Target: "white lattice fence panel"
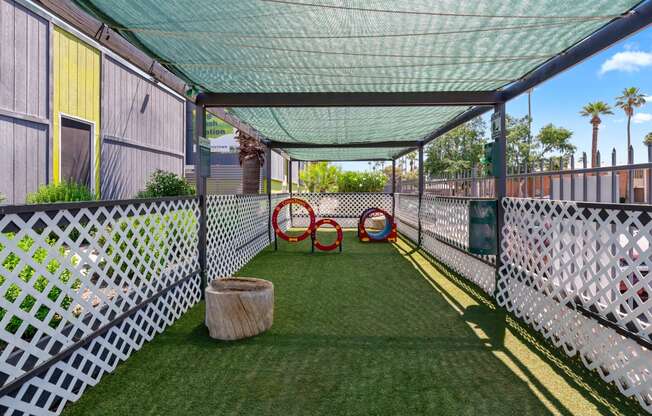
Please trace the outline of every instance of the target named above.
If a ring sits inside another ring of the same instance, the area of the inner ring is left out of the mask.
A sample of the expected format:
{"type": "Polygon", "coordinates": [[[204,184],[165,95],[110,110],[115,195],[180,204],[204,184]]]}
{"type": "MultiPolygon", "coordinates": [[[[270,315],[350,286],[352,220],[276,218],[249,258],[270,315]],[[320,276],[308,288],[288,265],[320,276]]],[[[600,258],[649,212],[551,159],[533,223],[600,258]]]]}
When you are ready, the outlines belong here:
{"type": "Polygon", "coordinates": [[[651,335],[652,302],[648,297],[652,290],[652,276],[648,273],[652,258],[649,243],[652,238],[652,223],[649,208],[606,206],[574,202],[508,198],[503,200],[505,217],[502,240],[502,264],[498,286],[497,302],[531,325],[571,356],[578,354],[588,368],[597,370],[604,380],[615,383],[623,394],[636,397],[646,410],[652,412],[652,352],[648,349],[651,335]]]}
{"type": "MultiPolygon", "coordinates": [[[[278,224],[282,231],[286,231],[290,228],[291,224],[290,211],[290,206],[286,206],[282,208],[278,216],[278,224]]],[[[290,197],[290,193],[282,193],[278,194],[272,194],[272,210],[281,202],[286,199],[290,197]]],[[[272,232],[272,238],[275,239],[276,237],[275,233],[272,232]]]]}
{"type": "Polygon", "coordinates": [[[493,296],[495,288],[495,267],[480,260],[474,256],[466,254],[461,251],[426,234],[424,234],[422,241],[422,248],[443,263],[459,274],[477,285],[485,291],[488,295],[493,296]]]}
{"type": "MultiPolygon", "coordinates": [[[[207,201],[207,275],[209,281],[215,278],[231,276],[268,245],[270,236],[268,230],[270,214],[268,195],[209,195],[207,201]]],[[[283,224],[287,224],[287,214],[281,213],[284,218],[283,224]]],[[[272,202],[279,201],[281,197],[274,196],[272,202]]],[[[274,238],[273,232],[270,237],[274,238]]]]}
{"type": "Polygon", "coordinates": [[[419,196],[416,194],[396,194],[395,210],[396,209],[395,219],[398,231],[412,240],[412,241],[417,242],[419,238],[418,224],[419,206],[419,196]]]}
{"type": "MultiPolygon", "coordinates": [[[[336,220],[342,227],[353,228],[357,227],[359,218],[364,210],[373,207],[380,208],[392,215],[392,195],[384,193],[301,193],[292,195],[295,197],[306,200],[312,207],[315,213],[317,219],[326,218],[331,218],[336,220]]],[[[293,210],[292,225],[298,227],[306,227],[308,224],[308,218],[304,210],[293,210]]]]}
{"type": "Polygon", "coordinates": [[[173,322],[199,300],[198,241],[199,210],[197,200],[187,198],[128,204],[82,204],[34,212],[28,207],[0,216],[0,290],[4,298],[0,311],[0,379],[8,394],[0,397],[0,410],[5,414],[58,414],[67,401],[75,401],[88,386],[96,384],[104,373],[112,371],[116,365],[173,322]]]}
{"type": "Polygon", "coordinates": [[[469,229],[469,199],[438,197],[433,195],[425,194],[422,197],[421,219],[422,227],[422,231],[463,249],[468,249],[469,229]]]}
{"type": "Polygon", "coordinates": [[[465,198],[440,197],[425,193],[422,198],[421,216],[422,232],[422,247],[433,256],[464,277],[473,282],[480,287],[488,294],[493,296],[495,288],[495,256],[479,256],[468,253],[469,229],[469,212],[470,200],[465,198]]]}

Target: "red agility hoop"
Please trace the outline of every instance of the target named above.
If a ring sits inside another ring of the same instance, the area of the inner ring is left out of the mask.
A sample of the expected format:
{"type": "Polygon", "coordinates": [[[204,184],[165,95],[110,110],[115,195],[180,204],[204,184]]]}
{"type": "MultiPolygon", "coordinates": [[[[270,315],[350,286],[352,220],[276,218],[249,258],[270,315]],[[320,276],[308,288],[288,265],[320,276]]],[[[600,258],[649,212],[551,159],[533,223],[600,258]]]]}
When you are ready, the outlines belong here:
{"type": "Polygon", "coordinates": [[[298,242],[303,240],[310,236],[312,231],[315,226],[315,215],[313,210],[309,203],[304,200],[296,198],[288,198],[279,203],[274,210],[272,216],[272,225],[277,236],[282,239],[289,242],[298,242]],[[278,216],[282,208],[291,204],[296,204],[301,206],[307,210],[310,220],[310,224],[304,233],[296,237],[289,236],[281,230],[278,224],[278,216]]]}
{"type": "Polygon", "coordinates": [[[316,222],[313,231],[313,236],[314,246],[318,249],[322,251],[331,251],[341,246],[342,241],[343,237],[343,232],[341,227],[334,219],[325,218],[316,222]],[[332,225],[335,229],[337,233],[337,237],[334,243],[329,245],[325,245],[319,242],[316,237],[318,228],[327,224],[332,225]]]}

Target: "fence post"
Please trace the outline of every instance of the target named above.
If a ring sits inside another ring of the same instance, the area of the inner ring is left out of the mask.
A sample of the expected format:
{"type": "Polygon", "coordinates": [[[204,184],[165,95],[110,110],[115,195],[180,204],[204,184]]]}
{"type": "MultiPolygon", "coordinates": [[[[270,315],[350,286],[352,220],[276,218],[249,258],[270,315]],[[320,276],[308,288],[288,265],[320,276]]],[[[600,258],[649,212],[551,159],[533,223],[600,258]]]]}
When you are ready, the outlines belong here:
{"type": "MultiPolygon", "coordinates": [[[[618,196],[619,196],[616,190],[618,183],[618,177],[617,172],[614,168],[611,173],[611,195],[612,203],[618,203],[618,196]]],[[[615,167],[617,165],[616,156],[616,150],[617,149],[613,148],[612,153],[612,167],[615,167]]]]}
{"type": "Polygon", "coordinates": [[[271,147],[267,146],[266,149],[266,166],[266,190],[268,198],[268,240],[270,245],[272,242],[272,230],[271,219],[272,213],[271,202],[272,184],[271,177],[272,173],[271,166],[272,162],[271,157],[271,147]]]}
{"type": "MultiPolygon", "coordinates": [[[[652,204],[652,169],[648,168],[647,171],[647,200],[648,204],[652,204]]],[[[648,144],[647,146],[648,154],[648,163],[652,163],[652,144],[648,144]]]]}
{"type": "Polygon", "coordinates": [[[418,199],[419,203],[418,208],[418,245],[420,248],[422,241],[422,223],[421,219],[422,199],[424,187],[424,165],[423,144],[421,141],[418,148],[419,173],[418,184],[418,199]]]}
{"type": "Polygon", "coordinates": [[[540,179],[540,193],[539,197],[543,199],[544,195],[545,183],[545,176],[543,173],[545,169],[543,160],[544,159],[540,160],[540,164],[539,171],[541,172],[540,179]]]}
{"type": "Polygon", "coordinates": [[[395,204],[396,182],[396,160],[392,158],[392,175],[391,180],[392,206],[392,217],[395,217],[395,204]]]}
{"type": "MultiPolygon", "coordinates": [[[[596,172],[596,202],[601,202],[601,176],[600,172],[596,172]]],[[[601,155],[599,150],[598,152],[597,150],[595,159],[596,167],[600,167],[601,165],[601,155]]]]}
{"type": "MultiPolygon", "coordinates": [[[[291,197],[292,197],[293,191],[293,162],[292,158],[289,158],[288,167],[288,174],[289,178],[288,189],[290,196],[291,197]]],[[[293,225],[292,219],[293,217],[293,212],[292,208],[293,203],[289,205],[290,227],[294,226],[293,225]]],[[[270,204],[270,208],[271,210],[271,206],[270,204]]]]}
{"type": "Polygon", "coordinates": [[[570,168],[571,172],[570,181],[570,190],[571,194],[570,199],[575,202],[575,172],[574,174],[575,166],[575,160],[574,155],[573,153],[570,157],[570,168]]]}
{"type": "Polygon", "coordinates": [[[583,179],[583,192],[582,199],[583,201],[587,201],[588,192],[587,185],[588,185],[587,180],[587,176],[586,172],[587,166],[587,157],[586,152],[583,152],[582,162],[583,170],[584,168],[583,176],[582,181],[583,179]]]}
{"type": "Polygon", "coordinates": [[[194,139],[195,147],[195,170],[196,190],[198,198],[200,212],[198,242],[198,248],[200,272],[200,283],[201,297],[203,300],[205,293],[205,288],[207,284],[207,199],[207,180],[201,173],[201,163],[202,151],[200,153],[199,138],[204,137],[206,129],[206,111],[204,106],[195,106],[195,113],[194,139]]]}
{"type": "Polygon", "coordinates": [[[496,298],[499,292],[498,285],[500,274],[500,270],[502,263],[501,257],[502,247],[502,230],[504,223],[504,209],[502,203],[506,193],[506,177],[507,173],[506,148],[506,124],[505,103],[501,103],[494,106],[494,113],[492,116],[492,126],[496,117],[499,129],[492,131],[492,135],[498,149],[495,162],[498,168],[496,173],[495,182],[495,194],[497,206],[496,226],[497,240],[496,264],[495,275],[495,285],[494,298],[496,298]]]}
{"type": "MultiPolygon", "coordinates": [[[[634,202],[633,187],[633,171],[630,167],[627,172],[628,177],[627,186],[627,202],[632,203],[634,202]]],[[[634,153],[633,146],[630,145],[628,149],[628,164],[631,166],[634,162],[634,153]]]]}
{"type": "Polygon", "coordinates": [[[563,158],[561,155],[559,158],[559,173],[560,193],[559,198],[560,200],[564,200],[564,189],[563,178],[564,180],[563,173],[563,158]]]}

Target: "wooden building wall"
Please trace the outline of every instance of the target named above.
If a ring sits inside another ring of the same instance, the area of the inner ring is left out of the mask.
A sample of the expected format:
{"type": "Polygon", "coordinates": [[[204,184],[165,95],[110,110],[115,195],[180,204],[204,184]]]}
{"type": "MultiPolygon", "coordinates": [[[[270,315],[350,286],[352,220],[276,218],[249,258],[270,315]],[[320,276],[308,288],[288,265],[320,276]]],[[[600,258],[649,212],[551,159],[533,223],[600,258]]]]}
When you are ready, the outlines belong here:
{"type": "Polygon", "coordinates": [[[184,165],[185,104],[183,100],[145,79],[106,55],[103,57],[102,76],[102,158],[101,167],[102,195],[104,199],[130,198],[143,189],[151,173],[157,169],[161,169],[183,175],[184,165]]]}
{"type": "Polygon", "coordinates": [[[46,183],[50,174],[49,123],[49,90],[48,86],[49,62],[49,23],[11,0],[0,0],[0,192],[6,199],[3,203],[24,204],[27,193],[35,191],[39,185],[46,183]]]}

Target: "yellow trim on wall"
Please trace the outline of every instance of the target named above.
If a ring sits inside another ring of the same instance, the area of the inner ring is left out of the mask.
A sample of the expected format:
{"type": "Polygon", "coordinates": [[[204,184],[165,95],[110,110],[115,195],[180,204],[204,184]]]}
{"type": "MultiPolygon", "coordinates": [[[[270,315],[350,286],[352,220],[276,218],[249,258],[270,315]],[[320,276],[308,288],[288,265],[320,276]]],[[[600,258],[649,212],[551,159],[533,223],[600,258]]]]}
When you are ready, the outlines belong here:
{"type": "Polygon", "coordinates": [[[53,177],[55,184],[61,180],[60,163],[60,122],[61,116],[69,116],[80,121],[87,122],[92,125],[93,139],[92,149],[94,156],[92,176],[95,192],[99,199],[100,193],[100,75],[101,56],[99,51],[59,27],[55,27],[54,34],[53,57],[54,72],[53,123],[53,177]]]}

